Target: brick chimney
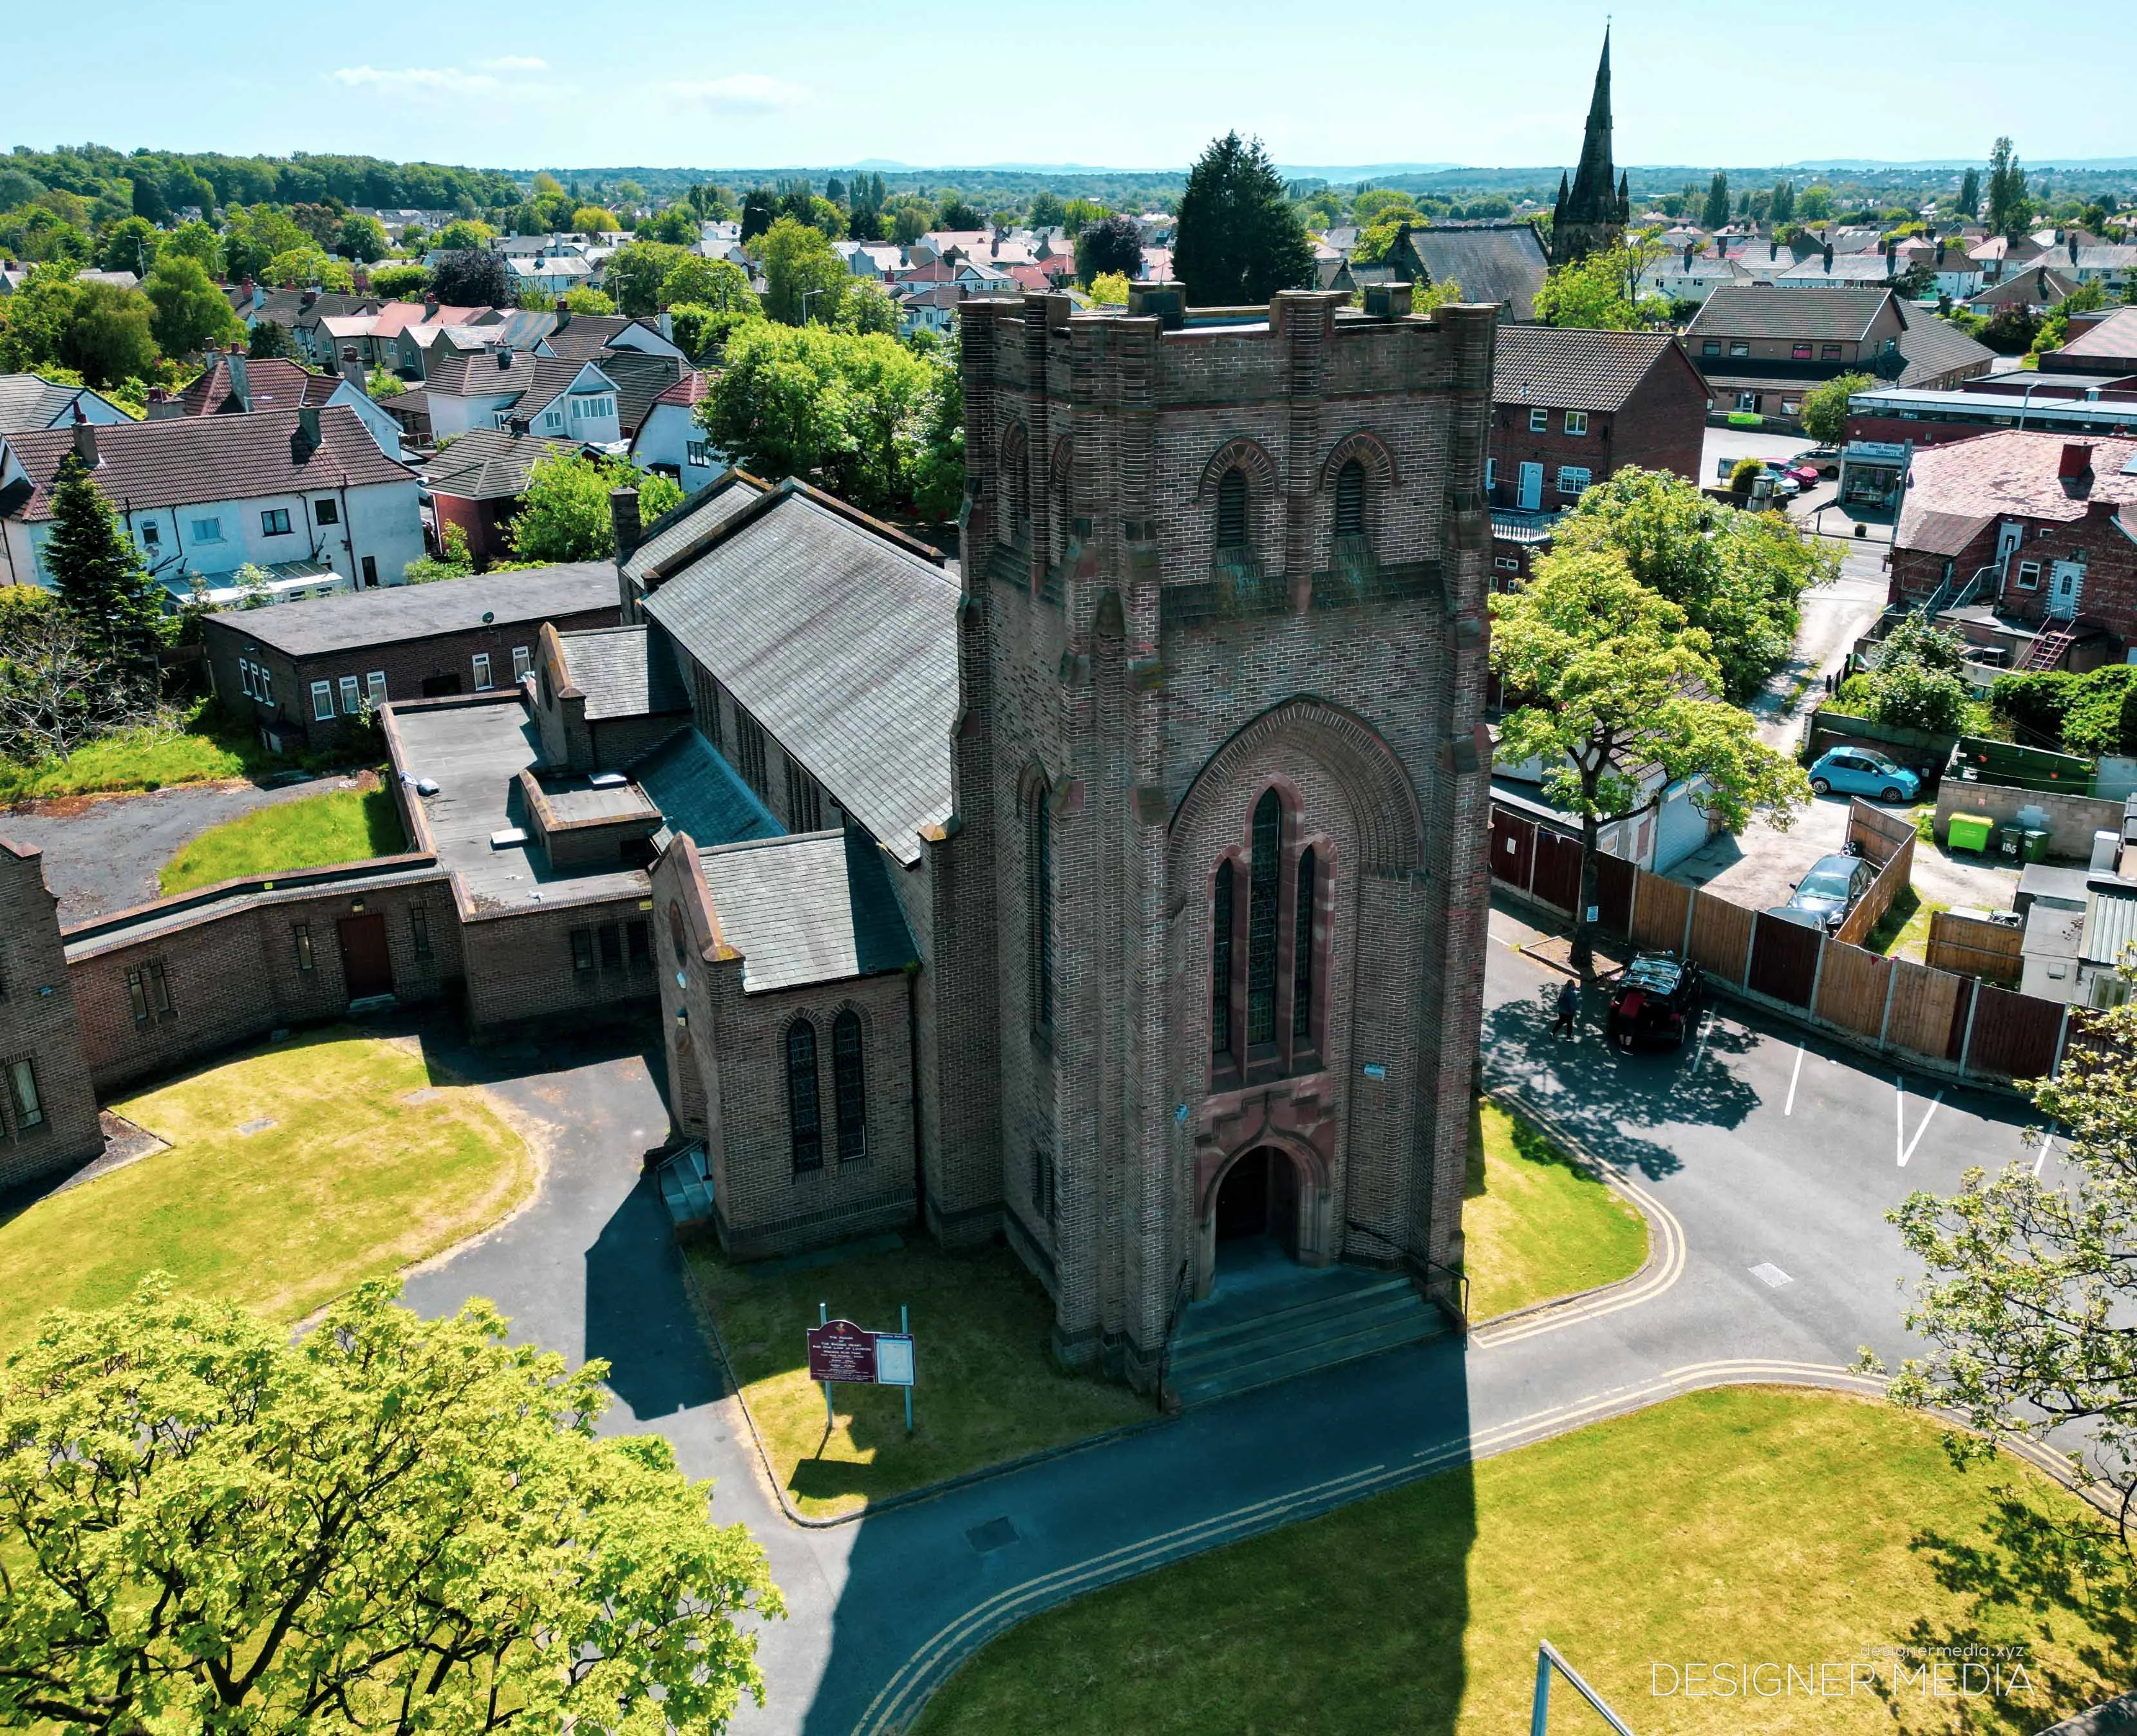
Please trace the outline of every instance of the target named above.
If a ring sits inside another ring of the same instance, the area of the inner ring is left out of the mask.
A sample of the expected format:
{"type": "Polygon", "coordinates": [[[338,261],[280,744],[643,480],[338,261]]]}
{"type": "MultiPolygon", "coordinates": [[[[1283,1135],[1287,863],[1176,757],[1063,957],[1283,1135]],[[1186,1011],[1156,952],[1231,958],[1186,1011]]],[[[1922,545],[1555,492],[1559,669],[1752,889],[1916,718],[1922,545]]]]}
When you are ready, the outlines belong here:
{"type": "Polygon", "coordinates": [[[300,309],[308,310],[316,303],[319,292],[316,289],[307,287],[300,294],[300,309]]]}
{"type": "Polygon", "coordinates": [[[72,427],[74,452],[84,466],[92,470],[98,468],[100,462],[96,428],[88,419],[77,402],[73,409],[74,421],[72,427]]]}
{"type": "Polygon", "coordinates": [[[2083,442],[2070,442],[2064,445],[2061,456],[2057,474],[2059,479],[2066,481],[2081,481],[2090,477],[2092,471],[2091,445],[2083,442]]]}
{"type": "Polygon", "coordinates": [[[291,452],[293,461],[301,464],[308,461],[323,443],[319,410],[314,407],[303,407],[298,412],[297,425],[291,436],[291,452]]]}
{"type": "Polygon", "coordinates": [[[439,300],[434,292],[426,292],[424,300],[424,319],[427,321],[436,316],[440,308],[439,300]]]}
{"type": "Polygon", "coordinates": [[[643,539],[639,490],[634,487],[621,487],[611,490],[608,498],[617,561],[621,566],[637,548],[643,539]]]}
{"type": "Polygon", "coordinates": [[[572,317],[567,298],[561,295],[555,298],[554,310],[556,323],[554,329],[560,332],[568,325],[572,317]]]}
{"type": "Polygon", "coordinates": [[[367,382],[366,372],[354,345],[346,344],[341,347],[339,359],[339,371],[343,377],[361,390],[365,388],[367,382]]]}

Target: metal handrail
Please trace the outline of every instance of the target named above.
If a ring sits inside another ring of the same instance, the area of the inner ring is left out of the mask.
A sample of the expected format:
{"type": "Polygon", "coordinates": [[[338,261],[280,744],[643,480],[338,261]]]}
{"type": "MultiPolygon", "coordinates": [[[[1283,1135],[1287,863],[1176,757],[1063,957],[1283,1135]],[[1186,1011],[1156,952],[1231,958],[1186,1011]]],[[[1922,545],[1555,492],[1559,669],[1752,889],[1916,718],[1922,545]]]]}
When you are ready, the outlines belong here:
{"type": "Polygon", "coordinates": [[[1470,1282],[1465,1271],[1448,1266],[1364,1223],[1346,1218],[1346,1229],[1373,1239],[1394,1251],[1398,1258],[1423,1277],[1429,1295],[1436,1276],[1452,1284],[1459,1293],[1456,1309],[1463,1330],[1466,1333],[1469,1319],[1470,1282]]]}
{"type": "Polygon", "coordinates": [[[1190,1299],[1191,1260],[1184,1257],[1177,1274],[1164,1334],[1157,1385],[1160,1396],[1165,1395],[1169,1387],[1171,1363],[1179,1323],[1190,1299]]]}

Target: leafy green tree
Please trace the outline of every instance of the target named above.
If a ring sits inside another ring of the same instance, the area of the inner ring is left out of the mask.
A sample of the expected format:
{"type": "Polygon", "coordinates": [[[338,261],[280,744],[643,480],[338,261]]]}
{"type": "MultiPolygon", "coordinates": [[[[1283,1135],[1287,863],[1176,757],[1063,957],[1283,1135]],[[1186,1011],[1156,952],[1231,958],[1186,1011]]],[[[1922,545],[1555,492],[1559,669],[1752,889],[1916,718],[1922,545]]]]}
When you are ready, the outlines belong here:
{"type": "Polygon", "coordinates": [[[2068,325],[2073,314],[2096,311],[2108,305],[2105,288],[2096,281],[2081,285],[2042,318],[2032,349],[2036,356],[2062,348],[2068,340],[2068,325]]]}
{"type": "Polygon", "coordinates": [[[849,285],[854,281],[851,272],[820,231],[787,216],[780,217],[758,241],[767,284],[763,303],[766,313],[775,320],[797,326],[811,319],[835,324],[849,285]]]}
{"type": "Polygon", "coordinates": [[[1633,329],[1643,324],[1644,308],[1636,298],[1640,276],[1659,254],[1655,243],[1638,239],[1595,250],[1575,262],[1550,270],[1533,302],[1537,319],[1552,325],[1602,329],[1633,329]]]}
{"type": "Polygon", "coordinates": [[[159,358],[151,326],[155,307],[144,293],[106,283],[92,282],[77,285],[58,359],[78,371],[92,386],[108,387],[130,378],[151,376],[159,358]]]}
{"type": "Polygon", "coordinates": [[[183,223],[163,239],[163,255],[188,257],[197,262],[211,280],[220,280],[225,264],[221,237],[211,225],[200,220],[183,223]]]}
{"type": "Polygon", "coordinates": [[[664,285],[668,276],[689,256],[682,248],[662,242],[638,240],[618,248],[609,258],[603,276],[604,290],[614,299],[621,312],[634,318],[655,314],[664,304],[664,285]]]}
{"type": "Polygon", "coordinates": [[[134,215],[153,225],[164,222],[171,213],[162,188],[153,172],[145,168],[133,178],[130,183],[129,204],[134,215]]]}
{"type": "Polygon", "coordinates": [[[1099,306],[1126,306],[1129,299],[1130,282],[1126,275],[1119,271],[1100,274],[1089,285],[1090,299],[1093,305],[1099,306]]]}
{"type": "Polygon", "coordinates": [[[1258,139],[1243,141],[1235,130],[1213,143],[1192,167],[1180,204],[1174,266],[1192,302],[1205,306],[1264,304],[1279,290],[1306,286],[1313,281],[1313,251],[1275,168],[1258,139]]]}
{"type": "Polygon", "coordinates": [[[1619,550],[1560,546],[1539,561],[1523,590],[1492,597],[1492,662],[1512,708],[1502,721],[1497,757],[1508,764],[1541,760],[1548,799],[1580,820],[1584,851],[1582,886],[1574,914],[1573,961],[1584,976],[1592,966],[1592,942],[1585,913],[1596,903],[1596,866],[1601,825],[1638,809],[1648,798],[1640,773],[1656,765],[1670,781],[1701,777],[1706,783],[1696,803],[1731,830],[1740,830],[1755,809],[1784,827],[1809,793],[1802,768],[1760,742],[1749,713],[1701,694],[1721,684],[1706,633],[1687,625],[1684,610],[1638,582],[1619,550]]]}
{"type": "Polygon", "coordinates": [[[279,322],[270,319],[260,319],[252,325],[247,342],[247,356],[253,359],[295,358],[295,345],[290,331],[279,322]]]}
{"type": "Polygon", "coordinates": [[[2023,302],[2004,303],[1973,333],[1982,343],[2002,355],[2024,355],[2031,350],[2040,333],[2042,320],[2023,302]]]}
{"type": "Polygon", "coordinates": [[[836,324],[841,330],[864,334],[897,335],[902,325],[903,315],[898,303],[881,284],[869,280],[854,280],[845,288],[840,298],[836,324]]]}
{"type": "Polygon", "coordinates": [[[51,495],[52,527],[39,553],[62,607],[79,622],[90,650],[105,666],[131,675],[153,678],[160,641],[161,592],[145,569],[141,554],[86,466],[71,451],[63,460],[51,495]]]}
{"type": "Polygon", "coordinates": [[[346,260],[367,263],[386,257],[392,247],[384,227],[376,218],[352,212],[343,217],[334,237],[334,251],[346,260]]]}
{"type": "Polygon", "coordinates": [[[1956,734],[1963,724],[1972,691],[1964,675],[1964,646],[1955,633],[1934,627],[1918,616],[1909,615],[1890,629],[1877,649],[1875,663],[1863,679],[1867,690],[1868,715],[1872,722],[1935,733],[1956,734]]]}
{"type": "Polygon", "coordinates": [[[1962,218],[1971,220],[1977,213],[1980,200],[1980,177],[1977,169],[1970,166],[1964,171],[1954,202],[1954,209],[1962,218]]]}
{"type": "Polygon", "coordinates": [[[1352,221],[1363,228],[1385,222],[1409,220],[1419,227],[1424,226],[1413,195],[1389,188],[1372,188],[1357,194],[1351,205],[1352,221]]]}
{"type": "Polygon", "coordinates": [[[1140,276],[1142,264],[1141,231],[1133,217],[1114,214],[1085,226],[1074,240],[1078,279],[1088,286],[1102,276],[1116,273],[1130,278],[1140,276]]]}
{"type": "Polygon", "coordinates": [[[1747,456],[1738,459],[1731,467],[1729,478],[1730,490],[1740,504],[1750,495],[1753,484],[1767,471],[1764,461],[1755,457],[1747,456]]]}
{"type": "Polygon", "coordinates": [[[442,534],[443,553],[441,558],[423,557],[408,563],[404,573],[404,583],[418,584],[466,576],[475,570],[465,531],[457,524],[446,523],[442,534]]]}
{"type": "Polygon", "coordinates": [[[1796,192],[1792,180],[1784,178],[1776,185],[1769,196],[1766,216],[1769,222],[1777,226],[1791,222],[1795,213],[1796,192]]]}
{"type": "Polygon", "coordinates": [[[636,238],[686,247],[694,246],[699,238],[701,218],[688,204],[671,205],[636,227],[636,238]]]}
{"type": "Polygon", "coordinates": [[[1044,230],[1060,227],[1065,221],[1066,205],[1059,196],[1049,190],[1041,190],[1032,197],[1027,207],[1025,222],[1034,229],[1044,230]]]}
{"type": "Polygon", "coordinates": [[[25,282],[10,296],[0,299],[0,373],[32,372],[61,365],[81,286],[74,281],[71,266],[46,262],[32,267],[25,282]]]}
{"type": "Polygon", "coordinates": [[[1814,185],[1804,190],[1798,200],[1795,215],[1804,223],[1823,223],[1831,220],[1833,214],[1833,200],[1831,188],[1820,185],[1814,185]]]}
{"type": "Polygon", "coordinates": [[[1412,262],[1398,257],[1404,236],[1416,227],[1423,227],[1421,220],[1414,222],[1407,216],[1396,216],[1380,221],[1361,231],[1351,256],[1354,263],[1370,266],[1385,263],[1395,259],[1397,270],[1412,262]]]}
{"type": "Polygon", "coordinates": [[[759,186],[749,188],[745,193],[741,209],[740,239],[745,245],[767,232],[778,215],[779,196],[773,188],[759,186]]]}
{"type": "Polygon", "coordinates": [[[270,281],[270,267],[275,257],[316,244],[283,212],[262,205],[227,213],[223,239],[226,269],[234,278],[251,277],[256,283],[270,281]]]}
{"type": "Polygon", "coordinates": [[[431,288],[444,305],[465,307],[510,307],[516,295],[511,272],[502,255],[480,246],[440,253],[431,270],[431,288]]]}
{"type": "Polygon", "coordinates": [[[958,194],[952,193],[946,197],[941,206],[936,227],[945,232],[967,232],[980,231],[988,227],[986,214],[976,205],[958,194]]]}
{"type": "Polygon", "coordinates": [[[582,285],[566,291],[562,299],[567,311],[573,315],[608,316],[615,315],[619,311],[614,299],[604,291],[582,285]]]}
{"type": "Polygon", "coordinates": [[[381,266],[370,274],[370,287],[372,293],[393,300],[413,300],[421,298],[428,285],[429,275],[421,266],[415,264],[381,266]]]}
{"type": "Polygon", "coordinates": [[[447,223],[436,237],[436,246],[443,251],[457,251],[482,248],[495,237],[497,231],[486,222],[463,218],[447,223]]]}
{"type": "Polygon", "coordinates": [[[1987,223],[1991,233],[2014,237],[2023,232],[2032,211],[2026,175],[2009,137],[1998,137],[1992,150],[1987,190],[1987,223]]]}
{"type": "Polygon", "coordinates": [[[1731,215],[1730,193],[1726,173],[1718,170],[1714,173],[1706,194],[1701,217],[1701,227],[1711,231],[1719,229],[1729,224],[1731,215]]]}
{"type": "Polygon", "coordinates": [[[625,460],[599,459],[576,454],[538,459],[510,528],[514,558],[521,562],[557,563],[612,558],[615,549],[608,497],[614,488],[635,485],[640,491],[642,515],[649,521],[682,502],[680,485],[658,473],[643,472],[625,460]]]}
{"type": "MultiPolygon", "coordinates": [[[[903,246],[909,246],[937,227],[935,209],[929,202],[916,194],[902,194],[888,201],[882,209],[891,241],[903,246]]],[[[1074,222],[1074,202],[1071,202],[1068,221],[1074,222]]],[[[744,236],[747,240],[749,232],[745,217],[744,236]]]]}
{"type": "Polygon", "coordinates": [[[1555,546],[1567,551],[1622,553],[1636,579],[1684,611],[1690,626],[1707,636],[1707,655],[1721,674],[1720,690],[1737,703],[1745,703],[1791,654],[1804,592],[1837,578],[1839,557],[1802,535],[1784,514],[1736,510],[1704,498],[1695,485],[1672,474],[1628,466],[1590,487],[1555,529],[1555,546]]]}
{"type": "Polygon", "coordinates": [[[757,302],[747,274],[732,261],[712,259],[691,252],[676,261],[662,280],[660,290],[660,305],[667,308],[680,302],[722,310],[757,310],[757,302]]]}
{"type": "Polygon", "coordinates": [[[315,286],[324,291],[347,293],[353,287],[353,276],[348,262],[331,256],[314,244],[308,243],[277,255],[267,263],[265,276],[269,281],[280,286],[299,288],[315,286]]]}
{"type": "Polygon", "coordinates": [[[619,227],[616,214],[611,211],[598,206],[587,205],[581,207],[572,212],[568,227],[573,232],[594,235],[616,232],[619,227]]]}
{"type": "Polygon", "coordinates": [[[102,270],[130,271],[144,279],[153,268],[163,237],[153,224],[140,217],[129,217],[114,226],[105,236],[98,252],[98,266],[102,270]]]}
{"type": "Polygon", "coordinates": [[[9,1567],[0,1632],[0,1722],[85,1731],[392,1729],[469,1733],[582,1725],[626,1736],[725,1728],[744,1693],[763,1699],[754,1643],[734,1617],[784,1614],[762,1551],[742,1528],[712,1523],[709,1483],[690,1484],[660,1437],[596,1438],[606,1363],[568,1372],[561,1357],[506,1343],[507,1323],[485,1302],[433,1322],[394,1304],[397,1285],[363,1285],[299,1339],[229,1304],[181,1298],[158,1275],[115,1309],[52,1314],[0,1377],[0,1519],[9,1567]]]}
{"type": "Polygon", "coordinates": [[[244,336],[242,324],[231,310],[228,300],[193,257],[168,252],[148,277],[144,292],[154,308],[150,329],[158,347],[168,356],[195,355],[226,345],[244,336]]]}
{"type": "Polygon", "coordinates": [[[1824,446],[1838,446],[1844,439],[1849,399],[1852,395],[1873,389],[1877,383],[1866,373],[1848,373],[1820,383],[1806,394],[1802,401],[1799,417],[1805,432],[1824,446]]]}
{"type": "MultiPolygon", "coordinates": [[[[2082,1442],[2070,1456],[2082,1482],[2115,1515],[2125,1560],[2137,1545],[2137,999],[2076,1024],[2056,1075],[2027,1087],[2048,1126],[2027,1129],[2027,1142],[2038,1146],[2052,1129],[2060,1147],[2052,1173],[2037,1176],[2033,1163],[2015,1160],[1997,1173],[1971,1168],[1951,1197],[1919,1191],[1888,1215],[1909,1251],[1925,1265],[1905,1324],[1933,1347],[1928,1357],[1907,1359],[1890,1388],[1900,1405],[1955,1414],[1972,1432],[1948,1435],[1946,1446],[1965,1459],[1984,1460],[2003,1441],[2045,1439],[2052,1431],[2082,1442]]],[[[2137,984],[2125,954],[2125,994],[2137,984]]]]}

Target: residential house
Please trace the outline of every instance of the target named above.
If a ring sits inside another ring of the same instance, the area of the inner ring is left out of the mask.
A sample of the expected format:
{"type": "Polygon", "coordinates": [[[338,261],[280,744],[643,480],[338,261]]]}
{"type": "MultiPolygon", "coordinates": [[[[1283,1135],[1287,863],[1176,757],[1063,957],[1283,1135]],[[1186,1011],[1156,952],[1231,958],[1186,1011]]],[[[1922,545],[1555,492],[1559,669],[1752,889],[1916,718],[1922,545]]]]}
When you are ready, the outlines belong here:
{"type": "Polygon", "coordinates": [[[624,437],[618,413],[616,382],[595,362],[497,348],[433,355],[426,388],[427,413],[433,436],[441,440],[484,427],[502,427],[510,420],[542,437],[601,445],[613,444],[624,437]]]}
{"type": "Polygon", "coordinates": [[[619,617],[619,594],[615,567],[601,561],[476,575],[397,589],[387,595],[329,597],[262,609],[235,609],[208,615],[202,621],[202,649],[213,690],[233,713],[254,721],[280,753],[316,752],[329,749],[356,719],[392,701],[508,690],[530,675],[545,622],[567,631],[612,627],[619,617]]]}
{"type": "Polygon", "coordinates": [[[2137,438],[2086,436],[2013,428],[1916,451],[1890,562],[1890,602],[1897,605],[1944,597],[1951,620],[1972,643],[2003,646],[2013,667],[2083,669],[2125,659],[2137,636],[2137,438]]]}
{"type": "Polygon", "coordinates": [[[71,451],[86,463],[144,555],[151,573],[177,600],[227,588],[232,572],[247,563],[265,568],[281,588],[309,588],[333,576],[362,590],[401,583],[407,563],[425,553],[416,475],[385,453],[362,421],[344,404],[100,426],[84,422],[63,429],[0,437],[0,524],[7,582],[50,583],[41,553],[52,529],[51,496],[62,461],[71,451]]]}
{"type": "Polygon", "coordinates": [[[1891,254],[1882,251],[1864,251],[1842,254],[1829,249],[1803,259],[1774,277],[1774,283],[1787,287],[1841,288],[1872,288],[1890,285],[1894,276],[1894,262],[1891,254]]]}
{"type": "Polygon", "coordinates": [[[562,307],[553,315],[552,329],[533,345],[541,354],[597,360],[613,352],[626,350],[666,358],[679,363],[689,360],[672,338],[672,322],[667,315],[660,315],[655,322],[620,315],[575,315],[562,307]]]}
{"type": "Polygon", "coordinates": [[[374,316],[385,304],[383,299],[357,295],[329,294],[307,289],[297,292],[297,308],[293,316],[285,323],[299,358],[315,363],[338,354],[337,344],[323,326],[325,319],[374,316]]]}
{"type": "Polygon", "coordinates": [[[681,484],[686,495],[694,495],[718,475],[727,462],[723,454],[713,446],[697,417],[697,407],[709,395],[710,380],[703,372],[692,368],[660,393],[635,425],[629,456],[641,468],[666,475],[681,484]]]}
{"type": "Polygon", "coordinates": [[[2044,374],[2079,374],[2096,376],[2119,376],[2137,373],[2137,308],[2117,308],[2071,316],[2065,345],[2039,358],[2039,371],[2044,374]]]}
{"type": "Polygon", "coordinates": [[[2019,305],[2038,315],[2062,304],[2076,287],[2076,282],[2047,264],[2036,262],[1993,284],[1985,284],[1964,298],[1969,312],[1989,317],[2008,306],[2019,305]]]}
{"type": "Polygon", "coordinates": [[[130,422],[132,418],[99,393],[86,387],[55,383],[35,373],[0,374],[0,436],[69,427],[78,417],[93,424],[106,426],[130,422]]]}
{"type": "Polygon", "coordinates": [[[425,461],[421,475],[430,500],[439,548],[443,549],[445,529],[456,525],[465,537],[470,555],[482,566],[512,556],[508,527],[518,511],[534,465],[544,456],[568,457],[585,449],[574,441],[529,436],[517,422],[510,428],[482,427],[463,435],[425,461]]]}
{"type": "Polygon", "coordinates": [[[1792,421],[1811,387],[1840,374],[1862,371],[1889,383],[1949,389],[1988,372],[1994,354],[1952,325],[1920,310],[1909,310],[1886,288],[1842,286],[1809,295],[1764,285],[1716,291],[1684,331],[1684,347],[1704,377],[1716,409],[1792,421]]]}
{"type": "Polygon", "coordinates": [[[597,286],[600,276],[593,261],[582,251],[539,252],[530,255],[512,253],[505,260],[516,288],[521,292],[537,291],[550,296],[562,296],[572,290],[597,286]]]}
{"type": "Polygon", "coordinates": [[[1716,252],[1700,252],[1688,246],[1683,251],[1665,254],[1644,269],[1638,281],[1638,293],[1643,298],[1658,295],[1674,302],[1703,303],[1715,290],[1750,284],[1752,275],[1740,264],[1716,252]]]}
{"type": "Polygon", "coordinates": [[[364,386],[361,363],[350,358],[342,373],[317,373],[285,358],[250,358],[233,348],[210,357],[201,374],[176,395],[152,389],[145,419],[153,422],[191,416],[233,414],[336,405],[348,408],[364,424],[387,457],[398,461],[402,456],[402,428],[369,395],[364,386]]]}
{"type": "Polygon", "coordinates": [[[2071,231],[2057,248],[2044,257],[2061,272],[2082,285],[2097,284],[2111,297],[2122,298],[2137,278],[2137,245],[2101,241],[2071,231]]]}
{"type": "Polygon", "coordinates": [[[908,288],[903,284],[898,285],[902,334],[909,335],[916,330],[925,329],[944,335],[954,328],[957,310],[965,298],[958,285],[945,282],[920,284],[908,288]]]}

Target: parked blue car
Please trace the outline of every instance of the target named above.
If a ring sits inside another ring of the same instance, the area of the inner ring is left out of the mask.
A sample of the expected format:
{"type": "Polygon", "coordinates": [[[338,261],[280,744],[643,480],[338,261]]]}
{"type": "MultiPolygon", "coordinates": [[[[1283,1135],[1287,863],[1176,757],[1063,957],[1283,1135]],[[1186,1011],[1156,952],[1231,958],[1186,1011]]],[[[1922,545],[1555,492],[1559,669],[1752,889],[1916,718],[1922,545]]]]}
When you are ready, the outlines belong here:
{"type": "Polygon", "coordinates": [[[1844,746],[1828,750],[1810,768],[1810,787],[1820,796],[1833,792],[1862,796],[1888,803],[1915,800],[1921,783],[1916,773],[1871,750],[1844,746]]]}

